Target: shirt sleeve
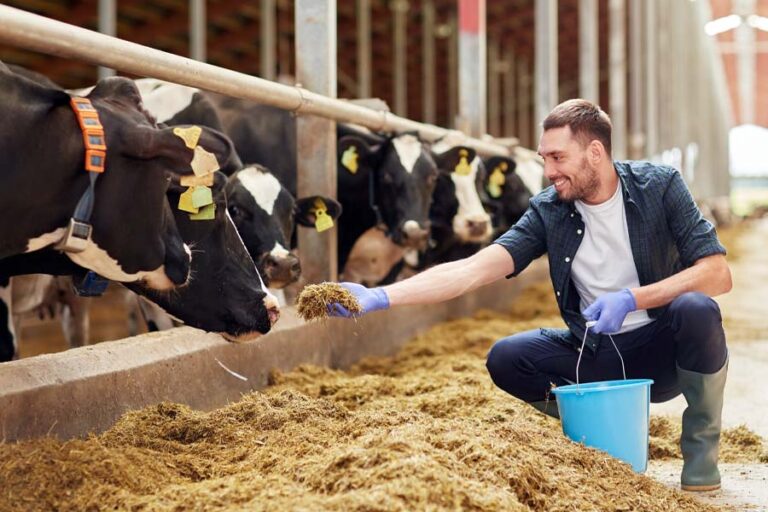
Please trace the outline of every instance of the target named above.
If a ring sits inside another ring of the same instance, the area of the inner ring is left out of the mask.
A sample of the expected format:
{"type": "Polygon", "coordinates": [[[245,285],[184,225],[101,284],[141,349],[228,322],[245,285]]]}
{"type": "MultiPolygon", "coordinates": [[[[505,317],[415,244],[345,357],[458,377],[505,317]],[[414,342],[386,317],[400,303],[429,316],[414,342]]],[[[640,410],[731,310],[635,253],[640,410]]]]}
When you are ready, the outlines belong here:
{"type": "Polygon", "coordinates": [[[682,263],[686,268],[691,266],[698,260],[704,257],[716,254],[726,254],[726,250],[719,241],[714,226],[703,217],[680,173],[675,171],[672,175],[671,179],[664,194],[664,206],[667,222],[674,237],[682,263]]]}
{"type": "Polygon", "coordinates": [[[505,248],[513,259],[514,267],[514,272],[506,277],[514,277],[524,270],[531,262],[546,253],[546,233],[544,223],[539,213],[530,206],[523,216],[505,233],[493,242],[505,248]]]}

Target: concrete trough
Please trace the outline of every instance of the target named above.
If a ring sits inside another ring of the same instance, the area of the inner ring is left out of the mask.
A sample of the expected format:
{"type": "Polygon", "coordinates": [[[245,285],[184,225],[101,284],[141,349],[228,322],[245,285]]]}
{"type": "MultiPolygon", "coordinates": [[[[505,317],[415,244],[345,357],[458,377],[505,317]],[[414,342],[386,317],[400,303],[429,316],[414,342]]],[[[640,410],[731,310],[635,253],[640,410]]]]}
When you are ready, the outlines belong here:
{"type": "Polygon", "coordinates": [[[333,319],[322,322],[305,323],[297,317],[293,308],[287,308],[274,331],[256,340],[243,344],[230,344],[218,335],[187,327],[133,337],[7,363],[0,365],[0,435],[6,442],[49,435],[68,439],[108,429],[124,412],[164,401],[183,403],[197,409],[210,410],[239,399],[241,394],[266,387],[272,369],[288,371],[303,363],[346,369],[365,356],[391,356],[410,338],[438,322],[470,315],[480,308],[506,311],[524,287],[544,279],[547,273],[546,263],[538,260],[519,278],[498,282],[443,304],[398,308],[369,315],[356,321],[333,319]]]}

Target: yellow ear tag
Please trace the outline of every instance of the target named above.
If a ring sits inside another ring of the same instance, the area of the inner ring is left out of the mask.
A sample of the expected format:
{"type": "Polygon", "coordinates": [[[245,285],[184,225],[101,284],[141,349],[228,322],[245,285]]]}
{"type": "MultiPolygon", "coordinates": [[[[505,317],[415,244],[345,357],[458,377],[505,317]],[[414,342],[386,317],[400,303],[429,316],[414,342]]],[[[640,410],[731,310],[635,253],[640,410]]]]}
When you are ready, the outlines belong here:
{"type": "Polygon", "coordinates": [[[199,126],[192,126],[188,128],[177,127],[173,129],[173,133],[179,137],[184,141],[186,146],[190,149],[196,149],[202,130],[199,126]]]}
{"type": "Polygon", "coordinates": [[[207,151],[200,146],[194,147],[194,155],[190,165],[195,175],[200,176],[204,176],[215,171],[219,170],[220,167],[215,155],[207,151]]]}
{"type": "Polygon", "coordinates": [[[215,216],[216,206],[214,202],[201,208],[198,213],[190,213],[190,219],[195,221],[200,220],[214,220],[215,216]]]}
{"type": "Polygon", "coordinates": [[[342,155],[341,163],[351,174],[355,174],[358,170],[358,157],[357,150],[355,146],[349,146],[342,155]]]}
{"type": "Polygon", "coordinates": [[[459,163],[455,167],[454,172],[460,175],[465,176],[471,174],[472,168],[468,161],[468,152],[462,148],[459,152],[460,159],[459,163]]]}
{"type": "Polygon", "coordinates": [[[331,217],[327,212],[327,207],[323,200],[318,198],[315,202],[315,207],[314,211],[316,218],[315,225],[317,232],[322,232],[332,228],[334,225],[333,219],[331,217]]]}
{"type": "Polygon", "coordinates": [[[502,193],[501,187],[505,184],[506,179],[503,173],[507,165],[505,162],[496,167],[489,178],[487,189],[492,198],[496,198],[501,197],[502,193]]]}
{"type": "Polygon", "coordinates": [[[189,212],[195,214],[199,211],[198,207],[195,207],[193,203],[193,188],[189,187],[185,192],[180,195],[178,206],[178,209],[184,211],[189,212]]]}
{"type": "Polygon", "coordinates": [[[192,205],[197,208],[209,205],[213,202],[213,198],[211,189],[207,187],[203,186],[197,186],[193,188],[192,199],[192,205]]]}
{"type": "Polygon", "coordinates": [[[214,182],[214,173],[209,173],[203,176],[189,175],[183,176],[180,178],[180,182],[181,186],[187,187],[200,186],[205,186],[209,187],[213,186],[214,182]]]}

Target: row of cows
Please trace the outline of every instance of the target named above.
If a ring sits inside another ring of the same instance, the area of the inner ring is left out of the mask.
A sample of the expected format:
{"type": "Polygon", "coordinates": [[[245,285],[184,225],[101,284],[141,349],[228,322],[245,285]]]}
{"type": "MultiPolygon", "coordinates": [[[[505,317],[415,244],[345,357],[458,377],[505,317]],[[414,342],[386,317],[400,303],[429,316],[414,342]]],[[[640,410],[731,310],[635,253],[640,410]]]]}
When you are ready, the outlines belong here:
{"type": "MultiPolygon", "coordinates": [[[[541,188],[541,169],[535,161],[517,162],[501,156],[483,160],[453,135],[430,146],[411,133],[379,134],[351,125],[338,125],[338,200],[318,195],[296,198],[296,117],[279,109],[151,79],[109,78],[89,90],[66,92],[40,75],[0,64],[0,106],[5,114],[0,125],[2,221],[0,231],[0,360],[11,360],[17,351],[11,315],[23,298],[31,309],[28,290],[58,286],[69,304],[70,324],[82,327],[87,320],[87,306],[58,279],[37,276],[35,286],[10,277],[31,274],[67,276],[80,283],[90,270],[110,280],[118,281],[183,323],[219,333],[236,342],[268,331],[279,316],[279,307],[272,291],[296,283],[301,273],[295,227],[324,230],[333,225],[338,231],[339,265],[343,278],[371,285],[388,282],[431,265],[469,255],[515,222],[527,207],[530,196],[541,188]],[[71,218],[88,192],[92,173],[85,171],[83,133],[69,103],[72,95],[88,97],[99,115],[106,141],[105,170],[95,183],[90,236],[82,252],[62,252],[60,244],[71,218]],[[214,155],[217,167],[211,187],[215,215],[200,221],[178,208],[190,176],[195,176],[197,152],[214,155]],[[178,128],[200,127],[195,150],[178,134],[178,128]]],[[[82,334],[70,340],[76,345],[87,341],[82,334]]]]}

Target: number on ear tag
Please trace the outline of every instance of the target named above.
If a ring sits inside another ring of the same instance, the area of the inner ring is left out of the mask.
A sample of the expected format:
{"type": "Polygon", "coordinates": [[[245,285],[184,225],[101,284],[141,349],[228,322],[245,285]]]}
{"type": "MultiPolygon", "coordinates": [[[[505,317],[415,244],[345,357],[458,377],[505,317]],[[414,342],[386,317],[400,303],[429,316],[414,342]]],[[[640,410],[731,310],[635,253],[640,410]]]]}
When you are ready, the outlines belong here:
{"type": "Polygon", "coordinates": [[[193,201],[193,188],[190,187],[184,192],[180,195],[178,206],[178,209],[184,211],[189,212],[195,214],[199,212],[199,208],[194,206],[193,201]]]}
{"type": "Polygon", "coordinates": [[[460,175],[465,176],[471,174],[472,168],[468,161],[468,151],[463,149],[462,148],[459,152],[460,159],[459,163],[455,167],[454,172],[460,175]]]}
{"type": "Polygon", "coordinates": [[[350,146],[343,152],[341,160],[342,164],[351,174],[355,174],[358,170],[358,157],[357,150],[355,146],[350,146]]]}
{"type": "Polygon", "coordinates": [[[198,213],[194,213],[190,214],[190,219],[195,221],[200,220],[211,220],[215,219],[215,215],[216,207],[215,203],[211,203],[201,208],[198,213]]]}
{"type": "Polygon", "coordinates": [[[192,205],[197,208],[203,207],[213,203],[213,199],[211,189],[208,187],[201,186],[197,186],[193,188],[192,197],[192,205]]]}
{"type": "Polygon", "coordinates": [[[220,167],[215,155],[207,151],[200,146],[194,147],[194,155],[191,164],[192,169],[195,175],[200,176],[204,176],[215,171],[219,170],[220,167]]]}
{"type": "Polygon", "coordinates": [[[199,126],[192,126],[188,128],[177,127],[173,129],[173,133],[179,137],[184,141],[186,146],[190,149],[196,149],[202,130],[199,126]]]}

